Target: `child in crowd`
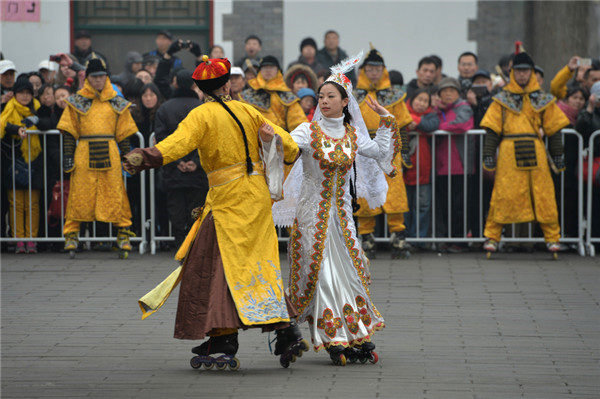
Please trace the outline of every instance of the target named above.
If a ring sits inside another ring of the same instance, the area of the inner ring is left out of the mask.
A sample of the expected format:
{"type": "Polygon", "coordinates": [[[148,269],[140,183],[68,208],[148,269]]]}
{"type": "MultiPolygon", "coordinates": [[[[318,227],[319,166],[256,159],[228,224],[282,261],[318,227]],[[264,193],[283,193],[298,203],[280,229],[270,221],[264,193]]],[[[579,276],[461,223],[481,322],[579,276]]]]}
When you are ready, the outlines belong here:
{"type": "Polygon", "coordinates": [[[308,120],[311,121],[313,117],[316,107],[316,103],[317,101],[315,93],[312,89],[308,88],[303,88],[298,91],[297,95],[300,99],[300,104],[308,120]]]}
{"type": "MultiPolygon", "coordinates": [[[[432,165],[431,150],[427,134],[438,129],[439,121],[437,114],[431,106],[431,96],[428,90],[423,87],[415,91],[412,97],[408,99],[406,106],[413,120],[407,127],[410,135],[409,143],[411,162],[415,167],[404,171],[404,180],[408,197],[409,211],[405,215],[406,233],[408,237],[428,237],[429,233],[431,214],[431,175],[432,165]]],[[[416,245],[423,248],[423,245],[416,245]]]]}
{"type": "MultiPolygon", "coordinates": [[[[14,95],[5,106],[0,117],[0,123],[3,155],[11,159],[10,166],[2,171],[2,179],[8,190],[10,228],[13,237],[26,239],[37,237],[39,228],[40,216],[40,192],[43,187],[43,162],[41,141],[38,134],[27,135],[26,130],[38,130],[42,124],[36,113],[40,106],[39,101],[33,98],[34,89],[27,76],[18,78],[13,88],[14,95]]],[[[29,241],[26,245],[24,241],[17,242],[15,253],[37,253],[37,247],[35,242],[29,241]]]]}

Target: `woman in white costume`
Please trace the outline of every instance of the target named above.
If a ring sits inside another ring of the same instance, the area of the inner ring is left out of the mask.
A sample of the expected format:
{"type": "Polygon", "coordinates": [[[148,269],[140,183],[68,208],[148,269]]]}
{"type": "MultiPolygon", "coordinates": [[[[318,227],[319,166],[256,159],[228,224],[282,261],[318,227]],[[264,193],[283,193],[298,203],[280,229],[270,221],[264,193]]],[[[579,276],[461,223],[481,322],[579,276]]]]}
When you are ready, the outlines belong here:
{"type": "Polygon", "coordinates": [[[329,353],[334,364],[345,365],[347,361],[376,362],[378,358],[371,340],[372,332],[384,328],[384,320],[370,299],[368,263],[357,238],[353,214],[353,200],[356,196],[365,197],[374,206],[385,201],[387,186],[382,172],[394,175],[393,158],[400,149],[399,135],[394,117],[373,98],[368,98],[368,105],[382,117],[375,139],[370,140],[352,91],[352,85],[343,73],[361,60],[359,56],[331,69],[334,74],[318,89],[318,106],[313,122],[302,124],[290,133],[302,152],[284,185],[285,200],[275,204],[273,211],[276,225],[292,227],[288,251],[291,263],[290,298],[299,311],[298,322],[308,321],[315,352],[325,348],[329,353]]]}

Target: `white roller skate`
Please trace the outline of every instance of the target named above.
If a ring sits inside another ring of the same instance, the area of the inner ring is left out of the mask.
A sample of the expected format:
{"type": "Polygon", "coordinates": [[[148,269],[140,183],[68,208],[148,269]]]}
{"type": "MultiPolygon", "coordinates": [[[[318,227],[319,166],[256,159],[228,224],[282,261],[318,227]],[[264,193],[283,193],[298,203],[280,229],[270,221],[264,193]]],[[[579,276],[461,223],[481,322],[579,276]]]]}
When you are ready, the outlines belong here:
{"type": "Polygon", "coordinates": [[[78,238],[78,233],[76,232],[70,232],[66,234],[65,235],[65,243],[64,250],[69,252],[69,255],[72,260],[75,256],[79,241],[78,238]]]}
{"type": "Polygon", "coordinates": [[[117,245],[119,252],[119,259],[127,259],[130,251],[132,249],[130,241],[130,237],[135,237],[135,233],[134,233],[128,228],[120,228],[117,233],[117,245]]]}
{"type": "Polygon", "coordinates": [[[365,234],[361,235],[361,237],[362,247],[365,254],[369,259],[376,259],[376,244],[375,237],[373,233],[368,233],[370,234],[365,234]]]}
{"type": "Polygon", "coordinates": [[[404,230],[399,232],[392,232],[390,239],[391,248],[392,252],[392,259],[409,259],[411,255],[408,244],[406,243],[404,230]]]}
{"type": "Polygon", "coordinates": [[[497,252],[498,248],[498,242],[492,239],[488,238],[484,243],[482,248],[485,252],[486,250],[486,258],[490,260],[492,252],[497,252]]]}

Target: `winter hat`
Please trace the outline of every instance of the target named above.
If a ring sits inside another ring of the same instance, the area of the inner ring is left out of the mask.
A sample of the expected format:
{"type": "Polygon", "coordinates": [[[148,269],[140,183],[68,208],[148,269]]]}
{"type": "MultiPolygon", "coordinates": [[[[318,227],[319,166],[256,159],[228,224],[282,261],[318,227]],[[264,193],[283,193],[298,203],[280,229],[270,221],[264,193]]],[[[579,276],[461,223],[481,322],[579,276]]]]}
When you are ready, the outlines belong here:
{"type": "Polygon", "coordinates": [[[544,69],[536,65],[534,66],[534,70],[537,74],[538,72],[543,78],[544,76],[544,69]]]}
{"type": "Polygon", "coordinates": [[[170,40],[174,39],[173,38],[173,36],[171,32],[163,29],[163,30],[158,31],[156,35],[157,36],[161,35],[164,36],[170,40]]]}
{"type": "Polygon", "coordinates": [[[372,43],[370,43],[370,47],[371,49],[367,56],[364,60],[362,65],[361,68],[365,66],[366,65],[378,65],[385,66],[383,58],[380,52],[375,49],[372,43]]]}
{"type": "Polygon", "coordinates": [[[99,76],[108,74],[105,62],[99,58],[93,58],[88,61],[86,67],[86,78],[89,76],[99,76]]]}
{"type": "Polygon", "coordinates": [[[315,40],[313,38],[309,37],[302,40],[300,46],[300,52],[306,46],[312,46],[316,51],[317,49],[317,44],[315,40]]]}
{"type": "Polygon", "coordinates": [[[301,99],[307,96],[310,96],[316,100],[317,99],[316,96],[315,92],[311,89],[309,88],[303,88],[298,91],[297,96],[301,99]]]}
{"type": "Polygon", "coordinates": [[[443,89],[448,88],[453,88],[460,92],[460,84],[457,79],[456,79],[452,77],[444,77],[440,82],[437,88],[438,95],[443,89]]]}
{"type": "Polygon", "coordinates": [[[478,77],[485,77],[483,78],[491,79],[491,76],[489,72],[485,70],[481,69],[480,69],[472,76],[471,80],[473,81],[478,77]]]}
{"type": "Polygon", "coordinates": [[[276,66],[280,70],[281,68],[279,62],[276,57],[275,57],[271,55],[266,55],[261,61],[259,67],[259,69],[265,66],[276,66]]]}
{"type": "Polygon", "coordinates": [[[203,91],[209,91],[211,92],[221,87],[227,83],[230,76],[231,64],[227,58],[213,59],[209,59],[207,55],[203,55],[202,60],[193,73],[192,77],[197,86],[203,91]]]}
{"type": "Polygon", "coordinates": [[[535,65],[533,60],[527,53],[523,52],[522,52],[514,56],[513,63],[512,69],[534,69],[535,65]]]}
{"type": "Polygon", "coordinates": [[[91,38],[89,31],[85,30],[80,30],[76,31],[74,36],[75,40],[82,38],[91,38]]]}
{"type": "Polygon", "coordinates": [[[20,76],[16,81],[13,87],[13,91],[15,94],[24,91],[29,91],[32,95],[33,93],[33,86],[30,82],[27,76],[20,76]]]}

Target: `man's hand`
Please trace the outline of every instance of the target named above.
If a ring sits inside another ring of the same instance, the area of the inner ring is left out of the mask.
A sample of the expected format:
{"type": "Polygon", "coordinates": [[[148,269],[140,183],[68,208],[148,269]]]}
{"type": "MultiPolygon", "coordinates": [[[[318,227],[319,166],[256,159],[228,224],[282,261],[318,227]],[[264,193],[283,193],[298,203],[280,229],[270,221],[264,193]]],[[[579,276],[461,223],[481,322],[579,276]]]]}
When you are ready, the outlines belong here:
{"type": "Polygon", "coordinates": [[[259,129],[259,133],[262,141],[265,142],[271,142],[273,138],[275,133],[273,127],[267,123],[263,123],[259,129]]]}
{"type": "Polygon", "coordinates": [[[576,56],[573,56],[569,61],[567,65],[570,70],[573,71],[578,68],[578,62],[580,57],[576,56]]]}
{"type": "Polygon", "coordinates": [[[1,103],[4,104],[8,102],[14,95],[15,94],[11,91],[10,91],[1,96],[1,103]]]}
{"type": "Polygon", "coordinates": [[[496,168],[496,162],[493,156],[484,156],[483,161],[483,166],[485,170],[490,171],[494,171],[496,168]]]}
{"type": "Polygon", "coordinates": [[[471,90],[468,90],[466,94],[466,98],[469,104],[476,106],[477,104],[477,97],[475,93],[471,90]]]}
{"type": "Polygon", "coordinates": [[[178,170],[183,173],[187,172],[187,163],[182,161],[179,161],[177,165],[178,170]]]}
{"type": "Polygon", "coordinates": [[[194,172],[197,170],[197,166],[195,162],[191,160],[186,162],[186,166],[187,172],[194,172]]]}
{"type": "Polygon", "coordinates": [[[182,49],[183,45],[183,43],[181,39],[180,39],[173,41],[169,47],[166,52],[169,56],[171,56],[182,49]]]}

